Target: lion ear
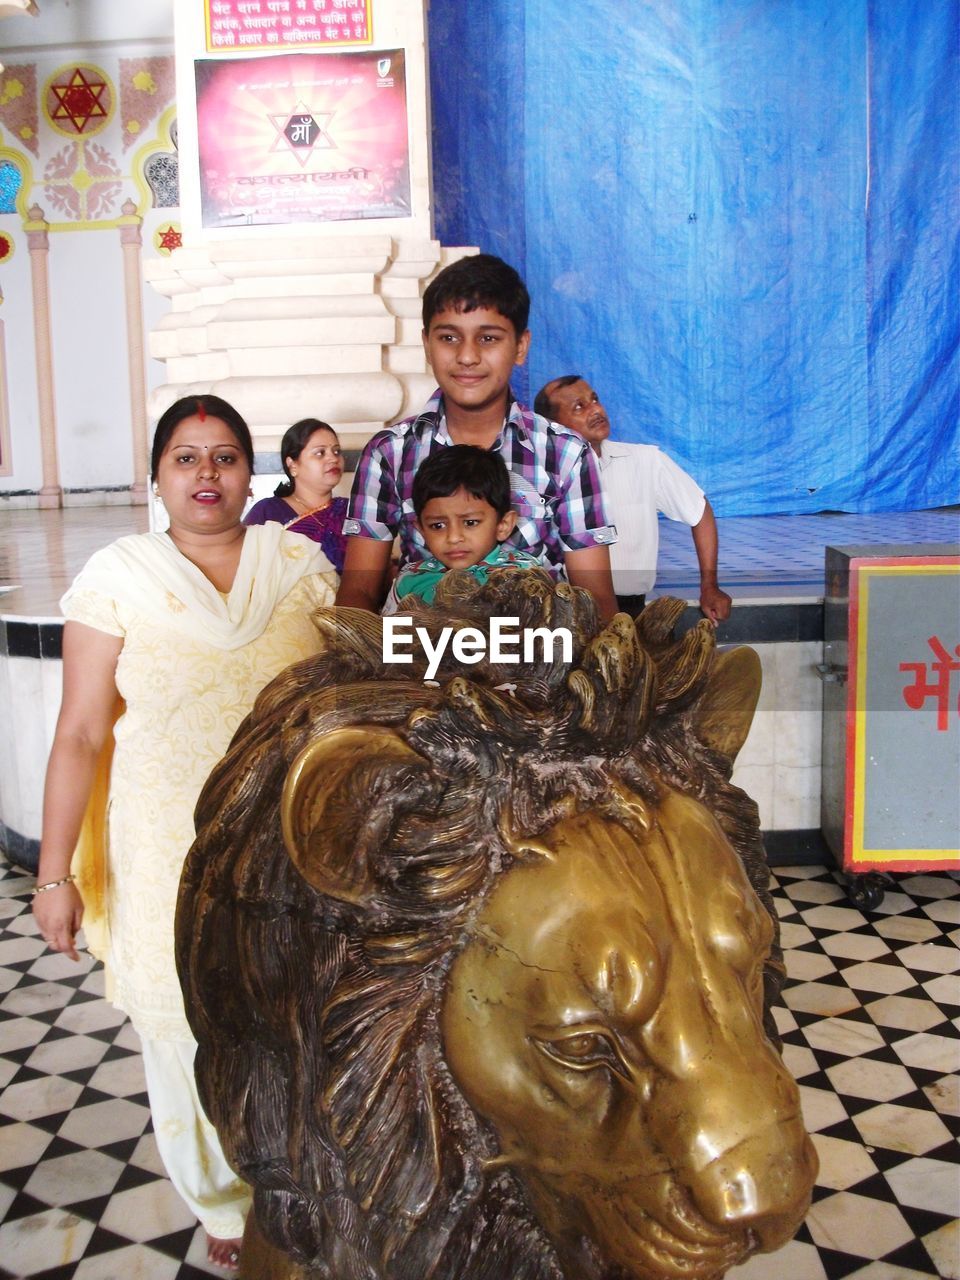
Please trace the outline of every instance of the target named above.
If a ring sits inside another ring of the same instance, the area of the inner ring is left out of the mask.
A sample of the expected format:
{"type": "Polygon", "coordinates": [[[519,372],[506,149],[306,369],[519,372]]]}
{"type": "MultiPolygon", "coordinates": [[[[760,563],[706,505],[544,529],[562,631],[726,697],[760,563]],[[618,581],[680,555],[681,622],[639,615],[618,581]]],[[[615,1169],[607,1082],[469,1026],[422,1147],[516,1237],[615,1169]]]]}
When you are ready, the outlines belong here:
{"type": "Polygon", "coordinates": [[[360,904],[367,902],[375,891],[377,876],[371,864],[371,853],[387,840],[397,798],[404,789],[399,774],[414,768],[429,774],[430,765],[393,730],[374,726],[337,729],[314,741],[299,753],[287,775],[281,799],[281,826],[286,849],[301,875],[317,890],[339,900],[360,904]]]}
{"type": "Polygon", "coordinates": [[[760,660],[754,649],[747,647],[740,647],[717,655],[712,666],[707,682],[693,710],[693,727],[701,741],[728,759],[731,765],[744,744],[754,716],[761,689],[762,675],[760,660]]]}

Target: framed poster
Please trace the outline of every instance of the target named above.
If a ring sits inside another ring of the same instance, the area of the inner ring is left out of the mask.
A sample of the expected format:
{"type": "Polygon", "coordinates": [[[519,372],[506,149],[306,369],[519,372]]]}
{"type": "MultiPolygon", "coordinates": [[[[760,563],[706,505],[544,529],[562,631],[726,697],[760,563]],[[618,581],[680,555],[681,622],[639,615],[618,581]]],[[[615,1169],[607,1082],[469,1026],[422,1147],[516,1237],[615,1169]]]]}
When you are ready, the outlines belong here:
{"type": "Polygon", "coordinates": [[[371,0],[205,0],[205,44],[208,52],[278,51],[283,49],[333,47],[349,44],[369,44],[372,40],[371,0]]]}
{"type": "Polygon", "coordinates": [[[844,865],[846,871],[957,869],[960,865],[960,672],[960,562],[956,558],[929,556],[851,558],[848,651],[846,786],[844,865]]]}
{"type": "Polygon", "coordinates": [[[200,209],[203,229],[411,217],[412,212],[404,50],[277,54],[269,57],[197,60],[195,68],[200,209]]]}

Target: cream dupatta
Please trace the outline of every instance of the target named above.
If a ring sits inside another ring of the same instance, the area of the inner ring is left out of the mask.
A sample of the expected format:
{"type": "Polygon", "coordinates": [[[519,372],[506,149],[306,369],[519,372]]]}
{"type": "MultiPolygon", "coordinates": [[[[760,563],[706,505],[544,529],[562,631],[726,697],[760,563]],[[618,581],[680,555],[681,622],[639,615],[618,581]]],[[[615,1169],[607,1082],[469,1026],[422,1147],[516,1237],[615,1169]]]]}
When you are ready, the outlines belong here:
{"type": "MultiPolygon", "coordinates": [[[[230,592],[223,596],[193,563],[181,554],[165,532],[124,537],[93,555],[60,602],[67,618],[73,593],[90,591],[125,604],[158,624],[224,650],[238,649],[260,637],[278,605],[302,578],[312,573],[329,573],[334,584],[334,571],[321,547],[303,535],[289,532],[276,523],[247,527],[237,572],[230,592]]],[[[113,727],[124,711],[124,701],[118,697],[107,739],[101,751],[71,866],[84,904],[83,926],[89,951],[103,961],[109,949],[109,924],[107,908],[107,809],[114,742],[113,727]]]]}
{"type": "Polygon", "coordinates": [[[181,554],[166,532],[126,536],[93,555],[60,602],[66,615],[73,592],[90,591],[123,603],[154,622],[226,651],[241,648],[261,636],[278,604],[304,575],[333,570],[321,547],[303,535],[291,533],[276,523],[247,527],[235,580],[225,598],[195,565],[181,554]]]}

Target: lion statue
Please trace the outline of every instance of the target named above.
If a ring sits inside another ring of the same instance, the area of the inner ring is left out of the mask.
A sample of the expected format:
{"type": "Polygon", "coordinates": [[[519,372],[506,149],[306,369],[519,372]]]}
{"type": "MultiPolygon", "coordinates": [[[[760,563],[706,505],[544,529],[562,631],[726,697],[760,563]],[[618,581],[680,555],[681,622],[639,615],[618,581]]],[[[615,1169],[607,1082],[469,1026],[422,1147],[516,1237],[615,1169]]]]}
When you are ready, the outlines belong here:
{"type": "Polygon", "coordinates": [[[792,1237],[808,1208],[817,1162],[800,1116],[798,1090],[780,1060],[771,1009],[784,977],[756,807],[728,778],[759,696],[759,661],[748,648],[719,655],[707,622],[673,640],[680,602],[657,600],[635,622],[622,614],[601,630],[590,595],[537,571],[501,570],[480,588],[467,574],[447,575],[434,608],[418,608],[413,620],[436,636],[443,626],[483,628],[492,616],[518,618],[520,628],[568,628],[573,659],[509,663],[482,658],[467,670],[446,652],[433,682],[424,682],[425,658],[403,666],[384,663],[381,619],[352,609],[318,614],[326,652],[290,668],[264,690],[202,794],[177,915],[178,964],[196,1040],[198,1088],[231,1162],[255,1191],[243,1271],[254,1280],[711,1280],[756,1251],[775,1249],[792,1237]]]}

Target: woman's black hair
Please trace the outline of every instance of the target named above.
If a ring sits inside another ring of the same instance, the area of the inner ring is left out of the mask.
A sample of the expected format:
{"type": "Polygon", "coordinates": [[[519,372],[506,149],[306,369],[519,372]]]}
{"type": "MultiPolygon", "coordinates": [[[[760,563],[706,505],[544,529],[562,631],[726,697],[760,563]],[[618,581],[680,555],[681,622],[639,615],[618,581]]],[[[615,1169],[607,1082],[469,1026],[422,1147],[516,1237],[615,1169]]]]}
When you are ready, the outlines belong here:
{"type": "Polygon", "coordinates": [[[450,496],[462,488],[473,497],[484,501],[496,511],[498,518],[502,518],[512,507],[509,472],[500,454],[472,445],[459,444],[441,447],[420,464],[414,476],[411,496],[418,519],[426,504],[433,498],[450,496]]]}
{"type": "Polygon", "coordinates": [[[303,418],[287,429],[283,436],[280,447],[281,464],[287,478],[279,483],[274,492],[276,497],[286,498],[292,495],[295,489],[295,480],[288,467],[288,459],[296,461],[314,433],[319,430],[325,430],[331,433],[339,446],[339,438],[336,432],[327,422],[314,418],[303,418]]]}
{"type": "Polygon", "coordinates": [[[236,409],[220,397],[205,395],[183,397],[170,406],[159,419],[152,442],[150,473],[151,482],[156,479],[160,460],[175,430],[183,420],[196,416],[202,421],[209,416],[222,421],[232,433],[246,458],[251,474],[254,474],[254,446],[248,425],[236,409]]]}

